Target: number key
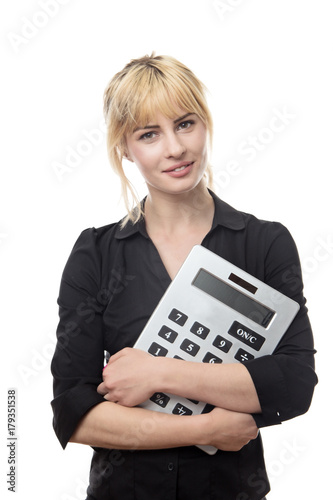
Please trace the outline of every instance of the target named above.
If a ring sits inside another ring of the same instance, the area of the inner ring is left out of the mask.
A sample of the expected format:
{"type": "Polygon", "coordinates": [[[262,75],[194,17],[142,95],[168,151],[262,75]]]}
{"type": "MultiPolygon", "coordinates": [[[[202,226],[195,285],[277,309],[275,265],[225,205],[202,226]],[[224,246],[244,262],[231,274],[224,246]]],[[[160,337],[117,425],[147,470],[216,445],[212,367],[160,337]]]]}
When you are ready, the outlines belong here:
{"type": "Polygon", "coordinates": [[[208,352],[203,359],[204,364],[205,363],[209,363],[213,364],[218,363],[222,363],[222,359],[221,359],[214,354],[208,352]]]}
{"type": "Polygon", "coordinates": [[[172,310],[168,317],[170,320],[175,322],[181,326],[183,326],[187,320],[188,318],[188,316],[176,309],[172,309],[172,310]]]}
{"type": "Polygon", "coordinates": [[[233,343],[219,335],[214,339],[213,345],[222,351],[226,353],[229,352],[230,349],[233,343]]]}
{"type": "Polygon", "coordinates": [[[198,322],[195,322],[190,330],[193,333],[201,338],[206,339],[207,335],[208,335],[210,330],[206,327],[198,322]]]}
{"type": "Polygon", "coordinates": [[[192,343],[189,339],[185,339],[180,346],[180,350],[181,349],[192,356],[196,356],[200,348],[201,347],[193,342],[192,343]]]}
{"type": "Polygon", "coordinates": [[[155,342],[154,341],[148,350],[149,353],[155,356],[166,356],[168,352],[169,351],[155,342]]]}
{"type": "Polygon", "coordinates": [[[158,335],[166,340],[171,343],[173,343],[177,337],[178,336],[177,332],[176,332],[173,330],[164,325],[160,330],[158,334],[158,335]]]}

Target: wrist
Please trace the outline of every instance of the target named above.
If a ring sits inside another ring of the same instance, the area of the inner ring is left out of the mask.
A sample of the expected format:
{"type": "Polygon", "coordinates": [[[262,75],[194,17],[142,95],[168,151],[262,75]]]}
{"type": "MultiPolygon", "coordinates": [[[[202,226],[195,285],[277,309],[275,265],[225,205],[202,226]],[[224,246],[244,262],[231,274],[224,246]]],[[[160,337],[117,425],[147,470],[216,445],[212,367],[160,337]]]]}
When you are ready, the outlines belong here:
{"type": "Polygon", "coordinates": [[[154,392],[162,391],[165,392],[170,392],[170,378],[173,372],[172,362],[175,361],[171,358],[161,357],[154,358],[155,365],[153,381],[152,381],[154,392]]]}
{"type": "Polygon", "coordinates": [[[202,446],[207,445],[211,445],[212,441],[212,432],[210,419],[209,414],[202,414],[198,415],[188,417],[192,421],[193,425],[192,431],[194,435],[193,440],[193,444],[202,446]]]}

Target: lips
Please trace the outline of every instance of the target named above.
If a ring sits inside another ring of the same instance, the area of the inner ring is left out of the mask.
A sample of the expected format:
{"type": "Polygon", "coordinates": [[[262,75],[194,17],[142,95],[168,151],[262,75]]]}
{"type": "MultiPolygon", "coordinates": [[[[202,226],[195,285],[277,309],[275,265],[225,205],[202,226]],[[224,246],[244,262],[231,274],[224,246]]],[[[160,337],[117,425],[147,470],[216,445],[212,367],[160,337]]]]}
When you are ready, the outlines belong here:
{"type": "Polygon", "coordinates": [[[164,170],[165,173],[175,172],[179,172],[183,171],[188,167],[194,163],[192,160],[192,162],[186,161],[182,161],[184,162],[181,162],[168,168],[169,169],[164,170]]]}

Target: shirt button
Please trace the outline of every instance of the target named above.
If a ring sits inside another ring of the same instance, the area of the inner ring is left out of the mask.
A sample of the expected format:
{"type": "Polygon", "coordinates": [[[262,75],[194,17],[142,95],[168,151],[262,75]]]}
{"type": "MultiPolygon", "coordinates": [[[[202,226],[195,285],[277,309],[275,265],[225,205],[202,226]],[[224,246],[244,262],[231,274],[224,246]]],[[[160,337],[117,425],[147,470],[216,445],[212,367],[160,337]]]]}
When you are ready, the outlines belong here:
{"type": "Polygon", "coordinates": [[[174,465],[171,461],[168,465],[168,470],[171,471],[174,469],[174,465]]]}

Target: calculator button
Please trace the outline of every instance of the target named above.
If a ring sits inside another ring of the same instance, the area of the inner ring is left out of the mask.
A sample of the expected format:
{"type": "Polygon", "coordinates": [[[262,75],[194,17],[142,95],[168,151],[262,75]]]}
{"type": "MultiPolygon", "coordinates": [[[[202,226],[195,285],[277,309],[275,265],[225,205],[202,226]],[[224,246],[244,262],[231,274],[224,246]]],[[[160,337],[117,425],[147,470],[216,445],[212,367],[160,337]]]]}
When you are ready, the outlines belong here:
{"type": "Polygon", "coordinates": [[[234,321],[229,330],[228,329],[228,333],[235,338],[236,338],[248,346],[252,348],[257,351],[259,351],[265,341],[265,338],[247,327],[236,321],[234,321]]]}
{"type": "Polygon", "coordinates": [[[166,356],[168,352],[169,351],[155,342],[154,341],[148,350],[149,353],[155,356],[166,356]]]}
{"type": "Polygon", "coordinates": [[[166,340],[171,343],[173,343],[178,335],[177,332],[176,332],[164,325],[160,330],[158,334],[158,335],[166,340]]]}
{"type": "Polygon", "coordinates": [[[206,338],[210,331],[208,328],[201,324],[197,322],[195,322],[191,328],[190,331],[201,338],[206,339],[206,338]]]}
{"type": "Polygon", "coordinates": [[[221,359],[215,355],[209,352],[208,352],[203,359],[203,362],[208,363],[222,363],[222,359],[221,359]]]}
{"type": "Polygon", "coordinates": [[[185,339],[180,346],[180,350],[181,349],[192,356],[196,356],[200,348],[201,347],[193,342],[192,343],[189,339],[185,339]]]}
{"type": "Polygon", "coordinates": [[[181,326],[183,326],[187,320],[188,318],[188,316],[176,309],[172,309],[172,310],[168,317],[170,320],[175,322],[181,326]]]}
{"type": "Polygon", "coordinates": [[[199,405],[199,401],[187,398],[190,402],[197,405],[198,403],[199,405]]]}
{"type": "Polygon", "coordinates": [[[175,354],[174,359],[184,360],[184,359],[177,355],[176,356],[175,354]]]}
{"type": "Polygon", "coordinates": [[[238,360],[239,361],[243,362],[248,361],[254,359],[254,356],[252,355],[246,351],[242,349],[239,349],[235,355],[234,358],[238,360]]]}
{"type": "Polygon", "coordinates": [[[206,404],[201,413],[203,414],[211,412],[214,408],[214,406],[210,404],[206,404]]]}
{"type": "Polygon", "coordinates": [[[213,342],[213,345],[222,351],[226,353],[228,353],[230,349],[233,344],[229,341],[221,336],[217,336],[213,342]]]}
{"type": "Polygon", "coordinates": [[[173,414],[180,415],[190,415],[193,413],[192,410],[191,410],[185,406],[179,403],[177,403],[172,412],[173,414]]]}
{"type": "Polygon", "coordinates": [[[151,401],[155,403],[159,406],[165,408],[167,404],[170,400],[170,397],[163,393],[155,393],[150,399],[151,401]]]}

